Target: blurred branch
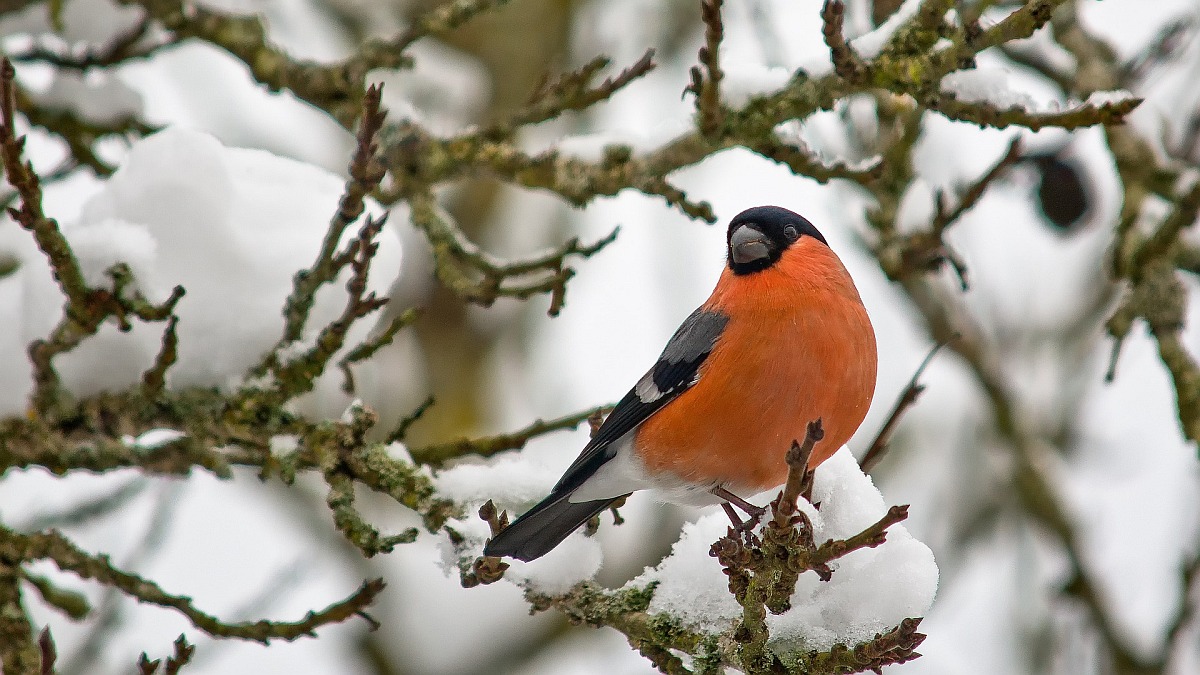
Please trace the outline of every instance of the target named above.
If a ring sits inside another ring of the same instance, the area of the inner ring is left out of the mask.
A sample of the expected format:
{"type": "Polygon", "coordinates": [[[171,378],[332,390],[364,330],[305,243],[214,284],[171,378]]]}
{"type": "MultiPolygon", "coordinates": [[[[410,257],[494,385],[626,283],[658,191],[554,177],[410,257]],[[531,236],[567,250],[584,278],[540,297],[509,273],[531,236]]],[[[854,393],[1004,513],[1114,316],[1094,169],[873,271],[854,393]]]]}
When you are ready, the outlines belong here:
{"type": "Polygon", "coordinates": [[[608,99],[634,81],[646,75],[656,67],[653,59],[655,51],[651,49],[646,51],[640,59],[613,77],[607,78],[596,87],[591,84],[597,74],[611,63],[607,57],[597,57],[577,70],[553,79],[546,79],[533,94],[528,104],[504,120],[488,125],[479,134],[484,137],[507,138],[520,128],[540,123],[557,117],[567,111],[583,110],[608,99]]]}
{"type": "Polygon", "coordinates": [[[845,4],[840,0],[826,0],[820,13],[823,23],[822,34],[829,49],[835,72],[839,77],[849,82],[859,82],[868,75],[868,68],[849,45],[844,36],[844,22],[845,4]]]}
{"type": "Polygon", "coordinates": [[[287,89],[303,100],[330,114],[335,120],[348,127],[357,116],[365,93],[365,79],[370,70],[403,68],[411,65],[411,58],[404,52],[416,41],[426,36],[451,31],[482,12],[502,4],[505,0],[452,0],[437,7],[417,19],[408,30],[388,40],[371,40],[360,46],[357,52],[339,62],[325,63],[291,58],[284,50],[270,42],[262,19],[257,16],[242,16],[179,0],[120,0],[121,4],[140,6],[177,40],[198,39],[222,48],[247,65],[256,81],[275,91],[287,89]]]}
{"type": "Polygon", "coordinates": [[[185,617],[195,627],[214,637],[243,639],[268,644],[273,639],[294,640],[301,637],[315,635],[315,630],[325,625],[344,621],[362,613],[384,587],[382,580],[367,581],[352,595],[318,612],[310,612],[304,619],[294,622],[261,621],[244,623],[226,623],[197,609],[188,597],[168,594],[153,582],[113,567],[106,556],[94,556],[81,550],[60,534],[53,530],[27,535],[0,527],[0,555],[3,559],[23,562],[48,559],[64,571],[114,587],[140,602],[174,609],[185,617]]]}
{"type": "Polygon", "coordinates": [[[880,430],[860,462],[860,466],[864,473],[869,473],[883,457],[888,449],[891,437],[901,417],[917,400],[925,390],[925,386],[919,382],[921,376],[936,354],[946,343],[938,342],[930,351],[918,367],[900,395],[880,430]]]}
{"type": "Polygon", "coordinates": [[[723,0],[702,0],[701,5],[701,14],[705,29],[705,44],[701,47],[698,55],[700,64],[690,69],[691,82],[684,92],[691,93],[696,97],[697,125],[700,133],[710,137],[719,136],[724,120],[724,108],[720,99],[720,83],[724,76],[720,66],[719,49],[724,36],[724,26],[721,11],[723,0]]]}
{"type": "MultiPolygon", "coordinates": [[[[1114,342],[1109,377],[1114,376],[1119,349],[1137,319],[1145,320],[1175,387],[1179,420],[1185,436],[1193,442],[1200,441],[1200,367],[1181,339],[1188,298],[1177,272],[1177,251],[1187,247],[1179,239],[1181,233],[1193,225],[1200,210],[1200,185],[1178,161],[1188,161],[1187,155],[1164,163],[1152,143],[1130,128],[1108,127],[1108,141],[1125,191],[1112,254],[1113,272],[1126,287],[1124,297],[1106,324],[1114,342]],[[1153,232],[1145,236],[1135,225],[1152,195],[1167,201],[1169,210],[1153,232]]],[[[1073,82],[1072,93],[1082,97],[1100,90],[1125,86],[1135,72],[1123,67],[1114,49],[1080,25],[1074,6],[1054,16],[1054,35],[1059,44],[1077,60],[1080,76],[1073,82]]],[[[1128,660],[1136,664],[1137,659],[1129,655],[1128,660]]],[[[1191,148],[1180,148],[1186,154],[1191,148]]]]}
{"type": "Polygon", "coordinates": [[[1188,643],[1182,641],[1185,632],[1200,612],[1200,599],[1195,598],[1196,583],[1200,576],[1200,552],[1193,552],[1190,560],[1181,565],[1180,579],[1181,585],[1180,604],[1167,627],[1164,658],[1161,663],[1163,672],[1173,672],[1172,666],[1176,664],[1174,657],[1178,656],[1181,660],[1187,658],[1183,650],[1188,643]]]}
{"type": "Polygon", "coordinates": [[[113,37],[106,45],[90,46],[80,51],[48,49],[44,44],[37,43],[24,50],[9,53],[9,59],[15,63],[41,63],[65,70],[82,71],[112,67],[132,61],[150,57],[159,50],[174,43],[171,39],[150,44],[143,44],[143,40],[149,35],[153,23],[147,15],[139,22],[124,32],[113,37]]]}
{"type": "Polygon", "coordinates": [[[39,635],[38,644],[40,651],[41,664],[40,675],[54,675],[57,658],[57,650],[48,626],[43,629],[39,635]]]}
{"type": "Polygon", "coordinates": [[[603,415],[611,411],[612,405],[605,405],[545,421],[539,419],[522,429],[509,433],[477,438],[461,438],[446,442],[420,447],[408,448],[415,461],[428,465],[437,466],[456,458],[471,455],[488,457],[504,451],[522,449],[531,439],[559,430],[574,429],[594,415],[603,415]]]}
{"type": "Polygon", "coordinates": [[[140,656],[137,663],[140,675],[157,675],[161,666],[163,675],[176,675],[182,667],[189,664],[195,652],[195,647],[187,642],[185,635],[180,635],[173,643],[174,650],[172,655],[166,658],[165,664],[161,659],[150,660],[144,651],[140,656]]]}
{"type": "Polygon", "coordinates": [[[1048,472],[1049,460],[1045,443],[1031,434],[1021,420],[1009,384],[991,362],[991,355],[979,342],[960,333],[950,322],[949,315],[937,305],[945,302],[925,281],[911,280],[903,283],[904,288],[925,319],[928,329],[935,339],[947,341],[949,347],[963,359],[990,402],[996,428],[1004,439],[1016,463],[1012,477],[1013,485],[1028,515],[1056,539],[1069,561],[1071,580],[1066,590],[1082,602],[1114,659],[1118,673],[1142,667],[1114,624],[1113,610],[1106,606],[1094,580],[1085,564],[1074,519],[1070,516],[1063,499],[1048,472]]]}
{"type": "Polygon", "coordinates": [[[479,249],[454,224],[447,213],[437,206],[432,194],[426,192],[410,196],[413,224],[426,235],[432,245],[438,278],[448,288],[467,301],[489,306],[501,297],[525,298],[544,293],[552,296],[548,313],[552,316],[558,315],[565,301],[566,283],[574,274],[574,270],[564,265],[569,256],[590,257],[614,241],[618,232],[617,228],[606,237],[590,245],[582,245],[576,237],[554,250],[524,260],[502,261],[479,249]],[[506,284],[511,278],[517,282],[506,284]]]}
{"type": "Polygon", "coordinates": [[[45,1],[43,0],[0,0],[0,14],[7,14],[21,11],[32,5],[45,1]]]}
{"type": "Polygon", "coordinates": [[[77,526],[107,515],[129,504],[133,499],[142,494],[150,483],[142,478],[135,478],[127,481],[109,492],[82,500],[59,510],[37,513],[25,519],[16,529],[28,532],[77,526]]]}
{"type": "Polygon", "coordinates": [[[20,584],[23,575],[20,569],[21,558],[10,556],[0,546],[0,665],[5,673],[42,673],[42,650],[34,640],[33,629],[22,599],[20,584]]]}
{"type": "Polygon", "coordinates": [[[61,588],[45,577],[22,570],[22,576],[37,592],[44,603],[60,611],[71,619],[78,621],[87,618],[92,611],[92,607],[86,596],[81,593],[61,588]]]}
{"type": "Polygon", "coordinates": [[[965,101],[944,91],[921,98],[921,104],[953,120],[1004,129],[1011,126],[1022,126],[1035,131],[1048,127],[1070,130],[1088,126],[1122,124],[1126,116],[1142,103],[1142,99],[1130,97],[1115,101],[1108,101],[1096,105],[1084,103],[1063,111],[1047,112],[1034,112],[1018,106],[1003,108],[981,101],[965,101]]]}
{"type": "Polygon", "coordinates": [[[127,139],[131,137],[143,137],[156,132],[159,128],[131,115],[113,119],[96,120],[87,118],[83,111],[63,107],[44,105],[19,88],[15,88],[16,109],[26,117],[31,126],[42,128],[63,142],[76,166],[89,168],[96,176],[110,176],[115,169],[96,152],[95,145],[103,139],[127,139]]]}
{"type": "MultiPolygon", "coordinates": [[[[126,596],[116,586],[107,586],[91,617],[87,631],[77,642],[76,647],[59,670],[59,675],[87,675],[97,661],[104,656],[105,647],[111,643],[121,629],[127,607],[126,596]]],[[[161,550],[173,528],[181,502],[179,498],[185,487],[180,483],[165,483],[158,486],[158,492],[150,509],[151,519],[137,539],[136,544],[118,565],[125,569],[136,569],[145,566],[155,553],[161,550]]]]}
{"type": "MultiPolygon", "coordinates": [[[[940,230],[954,220],[948,217],[956,212],[940,206],[928,230],[898,239],[894,220],[904,188],[914,179],[911,154],[917,128],[903,125],[899,134],[880,138],[881,152],[887,157],[884,176],[870,188],[878,204],[868,215],[869,222],[882,240],[875,250],[882,268],[901,286],[920,313],[933,339],[947,343],[965,362],[991,404],[994,425],[1012,453],[1016,465],[1011,480],[1025,512],[1054,536],[1068,559],[1073,580],[1067,590],[1082,601],[1112,657],[1117,672],[1125,672],[1143,666],[1114,626],[1113,610],[1105,606],[1081,555],[1076,527],[1048,473],[1047,444],[1027,429],[1019,415],[1011,388],[995,362],[995,357],[975,333],[964,333],[965,309],[922,275],[920,267],[911,265],[912,257],[903,246],[925,239],[932,244],[941,240],[940,230]]],[[[1008,154],[964,196],[965,210],[972,206],[971,196],[980,194],[1015,154],[1011,145],[1008,154]]],[[[1123,126],[1107,126],[1110,136],[1128,136],[1131,132],[1123,126]]],[[[1040,24],[1050,19],[1050,12],[1025,18],[1040,24]]],[[[1013,13],[1010,18],[1041,4],[1031,3],[1013,13]]],[[[1104,89],[1116,88],[1120,83],[1105,81],[1104,89]]],[[[1093,92],[1077,92],[1083,98],[1093,92]]]]}

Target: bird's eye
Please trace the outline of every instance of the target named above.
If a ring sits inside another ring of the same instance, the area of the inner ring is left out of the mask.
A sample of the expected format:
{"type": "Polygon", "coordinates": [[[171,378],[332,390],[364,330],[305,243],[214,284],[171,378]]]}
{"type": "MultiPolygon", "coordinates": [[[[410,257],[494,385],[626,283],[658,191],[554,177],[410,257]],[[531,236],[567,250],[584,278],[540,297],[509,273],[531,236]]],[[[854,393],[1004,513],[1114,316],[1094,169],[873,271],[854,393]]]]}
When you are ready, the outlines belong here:
{"type": "Polygon", "coordinates": [[[789,241],[795,241],[799,236],[797,229],[793,226],[788,225],[784,229],[784,233],[789,241]]]}

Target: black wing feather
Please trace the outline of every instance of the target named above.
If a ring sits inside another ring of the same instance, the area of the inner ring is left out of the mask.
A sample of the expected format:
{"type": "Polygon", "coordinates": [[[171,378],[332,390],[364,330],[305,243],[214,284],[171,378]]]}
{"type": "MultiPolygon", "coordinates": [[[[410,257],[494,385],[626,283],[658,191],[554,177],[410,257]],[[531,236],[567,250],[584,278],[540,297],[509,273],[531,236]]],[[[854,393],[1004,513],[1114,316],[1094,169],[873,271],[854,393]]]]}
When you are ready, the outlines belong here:
{"type": "Polygon", "coordinates": [[[668,343],[657,363],[617,405],[596,434],[565,473],[549,496],[498,534],[485,546],[484,553],[490,556],[509,556],[528,561],[544,555],[590,518],[609,507],[616,499],[605,499],[576,503],[570,501],[570,495],[602,465],[616,455],[615,443],[696,382],[700,366],[711,352],[728,321],[728,317],[721,313],[698,309],[687,318],[668,343]]]}
{"type": "Polygon", "coordinates": [[[631,431],[696,382],[700,366],[709,355],[728,322],[726,314],[700,308],[693,312],[683,323],[669,341],[654,367],[620,400],[596,434],[564,474],[551,494],[558,494],[573,491],[616,454],[612,444],[631,431]]]}

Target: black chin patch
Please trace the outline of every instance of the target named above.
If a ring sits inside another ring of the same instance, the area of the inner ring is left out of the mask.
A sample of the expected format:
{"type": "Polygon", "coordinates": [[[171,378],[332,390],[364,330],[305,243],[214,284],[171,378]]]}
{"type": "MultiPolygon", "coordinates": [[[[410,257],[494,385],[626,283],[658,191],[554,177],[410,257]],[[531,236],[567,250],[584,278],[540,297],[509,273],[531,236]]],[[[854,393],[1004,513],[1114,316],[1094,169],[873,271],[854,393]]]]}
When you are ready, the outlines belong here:
{"type": "Polygon", "coordinates": [[[727,237],[727,254],[728,266],[737,275],[749,274],[769,268],[779,259],[787,248],[804,236],[812,237],[827,246],[827,242],[821,233],[805,218],[796,213],[778,206],[761,206],[745,210],[730,221],[727,237]],[[744,263],[735,263],[729,245],[733,234],[736,230],[745,225],[751,225],[766,236],[772,244],[769,256],[744,263]]]}

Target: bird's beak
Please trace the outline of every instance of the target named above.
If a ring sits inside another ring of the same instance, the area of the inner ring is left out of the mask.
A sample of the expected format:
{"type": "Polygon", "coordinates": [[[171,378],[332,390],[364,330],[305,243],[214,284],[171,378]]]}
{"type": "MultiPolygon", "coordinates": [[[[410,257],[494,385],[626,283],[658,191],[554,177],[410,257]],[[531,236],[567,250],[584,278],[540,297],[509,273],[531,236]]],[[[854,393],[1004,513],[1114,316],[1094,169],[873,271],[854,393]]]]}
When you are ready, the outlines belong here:
{"type": "Polygon", "coordinates": [[[733,261],[738,264],[742,264],[769,257],[772,243],[762,232],[749,225],[744,225],[733,232],[729,242],[733,261]]]}

